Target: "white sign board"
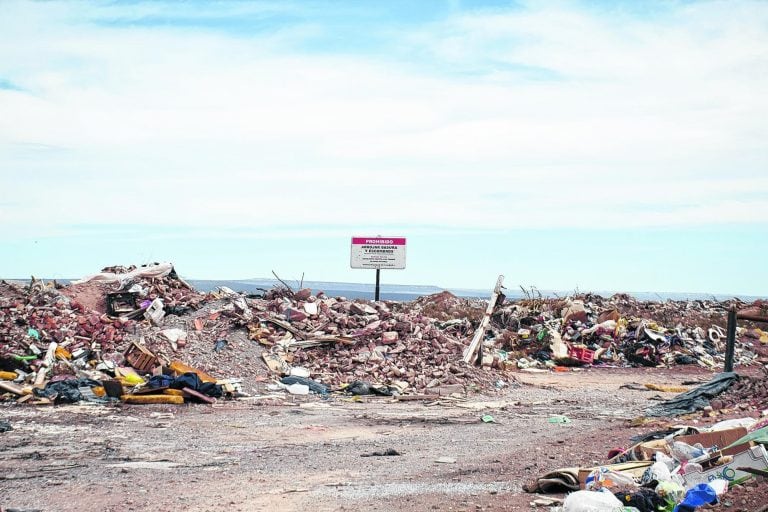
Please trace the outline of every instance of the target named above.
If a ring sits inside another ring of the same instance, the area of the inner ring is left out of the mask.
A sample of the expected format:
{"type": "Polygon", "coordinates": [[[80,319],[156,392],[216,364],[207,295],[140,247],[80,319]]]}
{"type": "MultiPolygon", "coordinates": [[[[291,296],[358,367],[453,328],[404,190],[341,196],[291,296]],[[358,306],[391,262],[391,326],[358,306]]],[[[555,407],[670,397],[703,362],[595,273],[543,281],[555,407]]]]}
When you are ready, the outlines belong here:
{"type": "Polygon", "coordinates": [[[406,260],[406,238],[402,237],[380,237],[352,237],[351,248],[351,268],[356,269],[404,269],[406,260]]]}

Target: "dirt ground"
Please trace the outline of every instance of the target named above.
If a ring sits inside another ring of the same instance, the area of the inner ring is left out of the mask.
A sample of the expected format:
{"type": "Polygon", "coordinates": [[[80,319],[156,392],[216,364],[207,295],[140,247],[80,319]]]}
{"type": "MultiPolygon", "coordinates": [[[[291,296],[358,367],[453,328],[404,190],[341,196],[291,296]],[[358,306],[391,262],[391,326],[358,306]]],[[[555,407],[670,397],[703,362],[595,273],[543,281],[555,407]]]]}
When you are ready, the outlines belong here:
{"type": "MultiPolygon", "coordinates": [[[[0,419],[9,420],[13,429],[0,435],[0,510],[80,511],[233,511],[288,510],[421,511],[532,510],[531,502],[538,496],[523,492],[523,484],[553,468],[604,462],[610,449],[629,445],[630,436],[671,424],[690,423],[706,425],[724,418],[657,420],[636,427],[630,424],[659,394],[667,398],[675,394],[620,388],[627,383],[676,384],[708,380],[712,374],[700,369],[631,369],[597,368],[569,373],[514,373],[518,385],[504,388],[492,396],[474,396],[466,401],[394,401],[388,397],[353,401],[339,397],[298,399],[284,395],[271,399],[222,402],[213,406],[111,406],[85,405],[38,408],[0,405],[0,419]],[[565,414],[572,423],[561,425],[547,422],[551,414],[565,414]],[[399,456],[362,456],[389,449],[397,450],[399,456]],[[483,414],[493,415],[494,423],[480,421],[483,414]]],[[[764,504],[767,485],[762,479],[729,493],[719,509],[754,511],[764,504]]]]}

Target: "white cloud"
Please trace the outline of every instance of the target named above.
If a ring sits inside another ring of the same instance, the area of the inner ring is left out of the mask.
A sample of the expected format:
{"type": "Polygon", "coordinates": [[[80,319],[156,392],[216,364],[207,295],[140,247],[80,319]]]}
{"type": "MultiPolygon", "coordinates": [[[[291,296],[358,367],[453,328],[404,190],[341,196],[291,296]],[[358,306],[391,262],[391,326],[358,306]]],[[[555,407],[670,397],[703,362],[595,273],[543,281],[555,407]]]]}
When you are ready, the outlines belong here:
{"type": "MultiPolygon", "coordinates": [[[[35,200],[0,206],[0,226],[7,230],[22,223],[35,229],[107,222],[105,210],[138,224],[181,224],[207,226],[365,225],[374,224],[500,228],[504,227],[693,225],[728,222],[764,223],[768,219],[767,130],[768,5],[749,2],[708,2],[676,7],[654,17],[590,11],[548,3],[504,13],[462,14],[400,35],[389,53],[291,51],[310,28],[294,25],[252,37],[184,27],[121,27],[89,24],[78,20],[129,15],[112,6],[105,12],[89,3],[4,3],[0,24],[0,75],[25,90],[0,90],[0,186],[9,197],[25,197],[32,189],[35,200]]],[[[139,13],[157,13],[156,4],[143,4],[139,13]]]]}

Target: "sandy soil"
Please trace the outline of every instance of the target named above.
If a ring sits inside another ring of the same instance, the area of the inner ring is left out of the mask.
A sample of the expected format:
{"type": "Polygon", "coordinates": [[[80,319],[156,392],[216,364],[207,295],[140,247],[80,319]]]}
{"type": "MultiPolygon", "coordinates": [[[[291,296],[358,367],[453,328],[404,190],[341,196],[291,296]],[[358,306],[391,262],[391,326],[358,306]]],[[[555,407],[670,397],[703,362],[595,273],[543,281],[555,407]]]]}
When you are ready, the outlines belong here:
{"type": "MultiPolygon", "coordinates": [[[[629,445],[630,436],[670,424],[665,419],[630,427],[657,395],[674,396],[670,394],[621,388],[626,383],[678,384],[690,380],[707,380],[712,374],[696,368],[667,370],[598,368],[571,373],[514,374],[523,385],[504,389],[494,396],[476,396],[465,402],[395,402],[387,397],[356,402],[341,398],[301,400],[282,395],[277,399],[230,402],[209,406],[67,406],[41,408],[2,406],[0,419],[10,420],[13,430],[1,434],[0,508],[51,511],[152,511],[386,510],[529,510],[536,496],[522,492],[522,484],[553,468],[602,462],[611,448],[629,445]],[[551,414],[566,414],[573,423],[558,426],[547,421],[551,414]],[[360,456],[393,448],[400,456],[360,456]],[[496,423],[482,423],[481,415],[491,414],[496,423]],[[440,457],[455,459],[453,463],[436,463],[440,457]]],[[[764,500],[767,484],[763,480],[735,490],[721,509],[757,511],[764,500]]],[[[671,422],[711,424],[721,419],[696,417],[671,422]]]]}

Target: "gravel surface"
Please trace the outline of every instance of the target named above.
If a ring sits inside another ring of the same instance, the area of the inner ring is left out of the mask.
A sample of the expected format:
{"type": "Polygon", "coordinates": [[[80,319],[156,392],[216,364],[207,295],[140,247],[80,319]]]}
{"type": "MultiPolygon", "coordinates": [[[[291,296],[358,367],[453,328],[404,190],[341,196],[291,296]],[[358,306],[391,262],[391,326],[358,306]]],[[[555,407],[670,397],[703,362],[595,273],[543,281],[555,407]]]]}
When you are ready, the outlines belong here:
{"type": "MultiPolygon", "coordinates": [[[[522,485],[554,468],[603,462],[611,448],[627,445],[630,436],[675,423],[713,423],[723,418],[656,419],[641,426],[631,426],[630,419],[640,416],[656,394],[668,398],[674,394],[620,388],[627,383],[679,384],[689,380],[706,380],[712,375],[702,370],[624,369],[605,368],[559,374],[518,373],[514,376],[525,385],[505,389],[492,396],[475,396],[466,401],[396,402],[389,398],[370,398],[359,402],[337,397],[325,400],[278,395],[272,399],[225,402],[212,406],[92,406],[28,407],[2,406],[0,418],[10,421],[13,429],[0,434],[3,473],[0,479],[0,507],[52,511],[125,511],[382,510],[530,510],[535,495],[523,493],[522,485]],[[560,426],[547,421],[552,414],[565,414],[573,422],[560,426]],[[402,455],[360,457],[392,448],[402,455]],[[491,414],[496,423],[482,423],[481,415],[491,414]]],[[[757,511],[766,485],[759,481],[736,490],[728,510],[757,511]]]]}

